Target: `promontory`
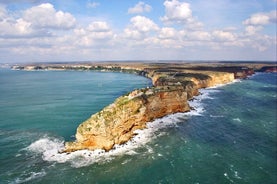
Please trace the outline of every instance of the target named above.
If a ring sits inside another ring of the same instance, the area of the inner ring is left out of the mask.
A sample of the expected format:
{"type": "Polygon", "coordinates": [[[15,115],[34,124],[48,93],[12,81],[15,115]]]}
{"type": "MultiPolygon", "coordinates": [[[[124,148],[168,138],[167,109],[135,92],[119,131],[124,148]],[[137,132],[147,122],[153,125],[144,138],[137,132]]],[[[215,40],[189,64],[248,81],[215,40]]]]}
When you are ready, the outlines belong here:
{"type": "Polygon", "coordinates": [[[170,114],[181,112],[186,112],[192,110],[188,103],[193,97],[199,94],[199,89],[229,83],[237,79],[244,79],[251,75],[256,71],[276,71],[276,64],[262,63],[230,63],[226,62],[210,63],[185,63],[181,62],[177,63],[169,62],[124,62],[118,63],[108,62],[106,63],[58,64],[52,64],[20,66],[14,66],[13,69],[38,70],[97,70],[104,71],[127,72],[133,73],[147,77],[151,79],[153,86],[142,89],[137,89],[117,98],[114,102],[89,118],[84,122],[80,124],[75,135],[76,139],[74,142],[66,142],[63,152],[69,152],[86,149],[90,150],[103,149],[107,152],[117,144],[123,144],[132,138],[136,134],[136,130],[145,128],[147,123],[170,114]]]}

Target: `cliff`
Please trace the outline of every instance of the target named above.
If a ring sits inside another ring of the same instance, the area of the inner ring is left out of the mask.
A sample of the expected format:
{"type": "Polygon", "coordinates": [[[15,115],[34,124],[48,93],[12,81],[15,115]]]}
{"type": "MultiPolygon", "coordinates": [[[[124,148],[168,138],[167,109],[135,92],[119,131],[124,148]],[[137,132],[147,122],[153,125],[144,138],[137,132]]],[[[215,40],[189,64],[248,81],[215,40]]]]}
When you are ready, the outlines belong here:
{"type": "Polygon", "coordinates": [[[134,135],[134,131],[138,129],[142,129],[146,127],[146,123],[160,117],[177,112],[185,112],[191,110],[187,102],[187,94],[182,87],[171,87],[161,87],[146,89],[136,90],[127,95],[120,97],[112,104],[108,106],[101,111],[93,115],[78,127],[76,135],[76,141],[66,143],[65,147],[66,147],[65,151],[69,152],[83,149],[87,149],[91,150],[98,149],[110,150],[116,144],[121,144],[126,142],[134,135]]]}
{"type": "Polygon", "coordinates": [[[260,69],[256,71],[260,72],[273,72],[271,73],[276,72],[277,72],[277,66],[265,66],[260,69]]]}
{"type": "Polygon", "coordinates": [[[79,126],[76,133],[76,142],[66,142],[64,152],[70,152],[85,149],[93,150],[98,149],[103,149],[107,151],[113,148],[114,144],[122,144],[131,139],[135,134],[135,130],[146,128],[146,123],[169,114],[180,112],[185,112],[190,110],[190,108],[187,101],[197,94],[198,96],[198,89],[227,83],[234,80],[234,73],[218,72],[201,72],[177,70],[173,71],[172,70],[164,71],[153,69],[151,70],[140,72],[151,78],[154,86],[153,88],[149,88],[136,90],[115,100],[115,102],[105,108],[101,111],[93,115],[79,126]]]}

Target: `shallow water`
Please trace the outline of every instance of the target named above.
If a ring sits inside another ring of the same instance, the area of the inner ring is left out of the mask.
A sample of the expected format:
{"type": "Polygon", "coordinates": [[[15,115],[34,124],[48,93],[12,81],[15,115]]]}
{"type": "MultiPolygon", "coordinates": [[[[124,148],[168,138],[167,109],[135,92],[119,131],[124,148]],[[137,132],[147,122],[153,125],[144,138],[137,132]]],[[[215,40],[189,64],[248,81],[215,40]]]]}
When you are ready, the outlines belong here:
{"type": "Polygon", "coordinates": [[[114,101],[115,98],[137,88],[145,87],[151,85],[150,80],[131,74],[66,71],[29,72],[23,71],[0,70],[0,145],[1,149],[0,158],[0,183],[144,183],[276,183],[276,105],[277,101],[276,92],[276,74],[258,74],[248,79],[224,86],[202,90],[202,94],[189,103],[197,109],[188,113],[180,113],[156,120],[148,124],[148,129],[139,131],[137,136],[126,144],[106,153],[101,150],[91,151],[80,151],[69,154],[57,154],[58,150],[63,146],[63,142],[74,139],[74,135],[78,125],[92,114],[114,101]]]}

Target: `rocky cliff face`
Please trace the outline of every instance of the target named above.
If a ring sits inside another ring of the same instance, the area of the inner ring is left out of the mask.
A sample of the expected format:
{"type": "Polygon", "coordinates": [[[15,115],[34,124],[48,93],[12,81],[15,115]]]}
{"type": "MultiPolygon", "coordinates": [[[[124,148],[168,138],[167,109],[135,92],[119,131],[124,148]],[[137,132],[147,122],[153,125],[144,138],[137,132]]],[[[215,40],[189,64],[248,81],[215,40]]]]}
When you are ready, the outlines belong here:
{"type": "Polygon", "coordinates": [[[134,131],[138,129],[142,129],[146,127],[146,123],[160,117],[177,112],[185,112],[191,110],[187,102],[187,94],[181,87],[166,86],[168,87],[160,87],[133,91],[128,95],[118,98],[115,102],[96,114],[92,115],[89,119],[84,122],[78,127],[76,135],[76,141],[66,143],[65,147],[65,151],[68,152],[84,149],[94,150],[99,149],[110,150],[116,144],[122,144],[129,140],[135,134],[134,131]]]}
{"type": "Polygon", "coordinates": [[[187,102],[189,99],[198,94],[198,89],[227,83],[234,80],[234,73],[216,72],[205,72],[173,71],[154,71],[147,72],[147,76],[151,78],[154,86],[155,87],[146,89],[136,90],[124,96],[120,97],[112,104],[108,106],[101,111],[93,115],[79,126],[77,130],[75,142],[67,142],[65,145],[65,152],[70,152],[83,149],[95,150],[96,149],[103,149],[107,151],[113,148],[114,144],[122,144],[131,139],[135,135],[135,130],[146,128],[146,123],[153,120],[173,113],[190,111],[190,108],[187,102]]]}

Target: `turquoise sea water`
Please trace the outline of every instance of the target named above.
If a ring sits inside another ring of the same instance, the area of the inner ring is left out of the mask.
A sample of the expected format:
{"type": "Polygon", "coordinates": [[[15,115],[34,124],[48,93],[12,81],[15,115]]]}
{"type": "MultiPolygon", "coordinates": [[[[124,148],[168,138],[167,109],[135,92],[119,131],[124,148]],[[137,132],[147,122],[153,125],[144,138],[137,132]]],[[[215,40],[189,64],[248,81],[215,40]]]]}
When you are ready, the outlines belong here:
{"type": "Polygon", "coordinates": [[[149,80],[139,76],[129,74],[69,71],[35,71],[31,72],[6,70],[0,70],[0,183],[258,183],[276,183],[277,179],[276,157],[277,153],[276,142],[276,105],[277,101],[276,92],[276,74],[257,74],[246,80],[219,87],[202,90],[202,94],[189,103],[197,109],[188,113],[180,113],[150,122],[148,128],[138,132],[137,136],[126,145],[120,146],[109,152],[105,153],[99,150],[93,152],[85,151],[80,151],[69,154],[57,154],[58,150],[61,149],[64,141],[73,140],[77,126],[92,114],[100,110],[105,106],[113,102],[115,98],[137,88],[145,87],[152,84],[149,80]]]}

